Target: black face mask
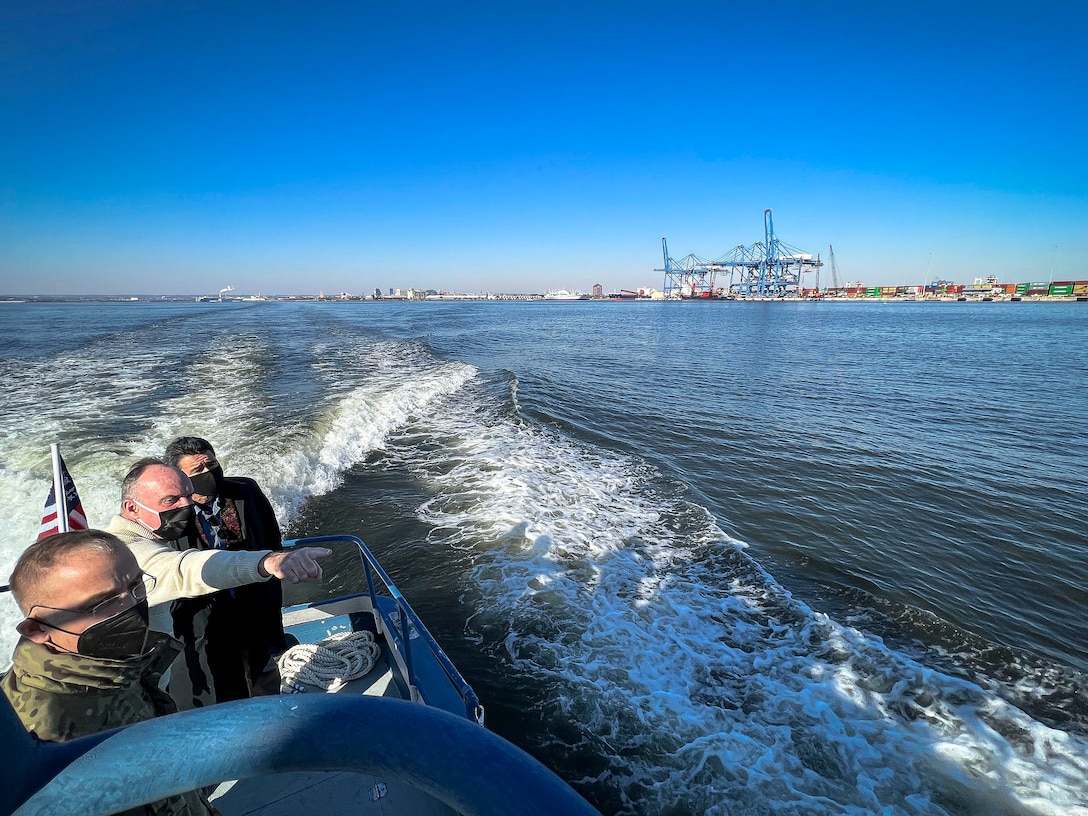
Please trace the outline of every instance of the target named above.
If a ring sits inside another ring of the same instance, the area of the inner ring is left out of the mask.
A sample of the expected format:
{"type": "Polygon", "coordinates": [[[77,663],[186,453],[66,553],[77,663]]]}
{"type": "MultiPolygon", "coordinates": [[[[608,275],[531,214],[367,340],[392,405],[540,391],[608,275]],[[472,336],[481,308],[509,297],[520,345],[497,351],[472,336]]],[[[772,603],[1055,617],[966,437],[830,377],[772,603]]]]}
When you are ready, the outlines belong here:
{"type": "Polygon", "coordinates": [[[76,651],[85,656],[117,660],[123,660],[141,656],[146,652],[152,639],[151,633],[148,627],[149,615],[149,603],[145,600],[119,614],[91,626],[78,636],[76,651]]]}
{"type": "Polygon", "coordinates": [[[156,536],[164,540],[173,541],[194,534],[196,530],[195,517],[195,510],[192,504],[173,508],[169,510],[157,511],[141,503],[133,498],[132,501],[140,507],[157,515],[159,520],[159,525],[155,528],[151,528],[141,520],[137,519],[136,522],[156,536]]]}
{"type": "Polygon", "coordinates": [[[206,496],[209,500],[219,495],[223,476],[221,467],[217,466],[202,473],[194,475],[189,477],[194,489],[194,495],[206,496]]]}
{"type": "Polygon", "coordinates": [[[183,538],[195,532],[195,524],[194,509],[192,505],[188,505],[159,512],[159,526],[152,532],[162,539],[171,541],[183,538]]]}

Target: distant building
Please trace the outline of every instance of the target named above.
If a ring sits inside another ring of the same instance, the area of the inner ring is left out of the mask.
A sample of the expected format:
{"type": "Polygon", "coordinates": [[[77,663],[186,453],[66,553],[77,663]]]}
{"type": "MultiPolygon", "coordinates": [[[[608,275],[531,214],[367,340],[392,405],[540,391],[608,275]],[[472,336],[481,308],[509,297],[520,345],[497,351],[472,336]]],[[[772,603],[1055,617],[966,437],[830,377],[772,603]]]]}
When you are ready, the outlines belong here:
{"type": "Polygon", "coordinates": [[[600,299],[604,297],[603,288],[601,284],[597,283],[592,286],[592,292],[591,296],[595,299],[600,299]]]}

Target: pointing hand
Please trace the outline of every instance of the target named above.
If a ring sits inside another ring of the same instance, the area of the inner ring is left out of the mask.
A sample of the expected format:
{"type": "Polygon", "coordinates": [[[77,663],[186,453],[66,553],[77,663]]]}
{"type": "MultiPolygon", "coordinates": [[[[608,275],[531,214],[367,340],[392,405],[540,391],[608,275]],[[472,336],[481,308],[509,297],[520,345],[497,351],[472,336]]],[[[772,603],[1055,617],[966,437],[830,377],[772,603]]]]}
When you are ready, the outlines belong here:
{"type": "Polygon", "coordinates": [[[260,563],[259,572],[288,581],[293,584],[322,580],[323,574],[319,561],[333,553],[330,549],[319,547],[305,547],[301,548],[274,552],[264,557],[260,563]]]}

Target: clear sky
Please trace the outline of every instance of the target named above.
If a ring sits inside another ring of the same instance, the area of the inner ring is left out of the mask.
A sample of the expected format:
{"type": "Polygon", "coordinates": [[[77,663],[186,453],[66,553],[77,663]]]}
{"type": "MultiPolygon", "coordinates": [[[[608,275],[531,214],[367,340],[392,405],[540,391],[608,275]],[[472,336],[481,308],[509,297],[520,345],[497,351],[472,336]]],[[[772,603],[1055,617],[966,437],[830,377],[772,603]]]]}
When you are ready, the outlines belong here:
{"type": "Polygon", "coordinates": [[[814,255],[834,245],[840,280],[887,286],[943,278],[963,283],[993,272],[1005,281],[1088,279],[1088,4],[940,2],[565,2],[173,2],[55,1],[0,6],[0,294],[205,294],[233,284],[236,294],[364,293],[396,286],[478,291],[661,287],[661,236],[675,259],[691,252],[709,260],[763,238],[763,211],[770,206],[779,238],[814,255]]]}

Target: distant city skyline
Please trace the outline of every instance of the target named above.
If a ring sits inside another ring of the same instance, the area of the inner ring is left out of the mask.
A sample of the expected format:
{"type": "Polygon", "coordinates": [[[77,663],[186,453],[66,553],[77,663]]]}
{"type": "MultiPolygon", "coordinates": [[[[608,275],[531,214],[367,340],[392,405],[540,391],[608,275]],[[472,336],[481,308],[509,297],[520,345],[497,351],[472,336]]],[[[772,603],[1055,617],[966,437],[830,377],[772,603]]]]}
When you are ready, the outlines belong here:
{"type": "Polygon", "coordinates": [[[935,279],[965,282],[992,274],[1007,282],[1088,279],[1088,160],[1084,146],[1083,47],[1088,31],[1088,6],[1046,2],[1023,8],[924,2],[902,7],[782,2],[772,8],[704,2],[435,5],[332,3],[313,8],[290,3],[105,4],[77,1],[60,6],[7,4],[0,18],[0,295],[214,294],[229,284],[237,294],[278,296],[413,287],[473,292],[662,288],[662,236],[675,259],[691,253],[710,260],[763,239],[763,210],[772,208],[777,237],[824,260],[833,244],[840,278],[872,286],[915,285],[935,279]]]}

